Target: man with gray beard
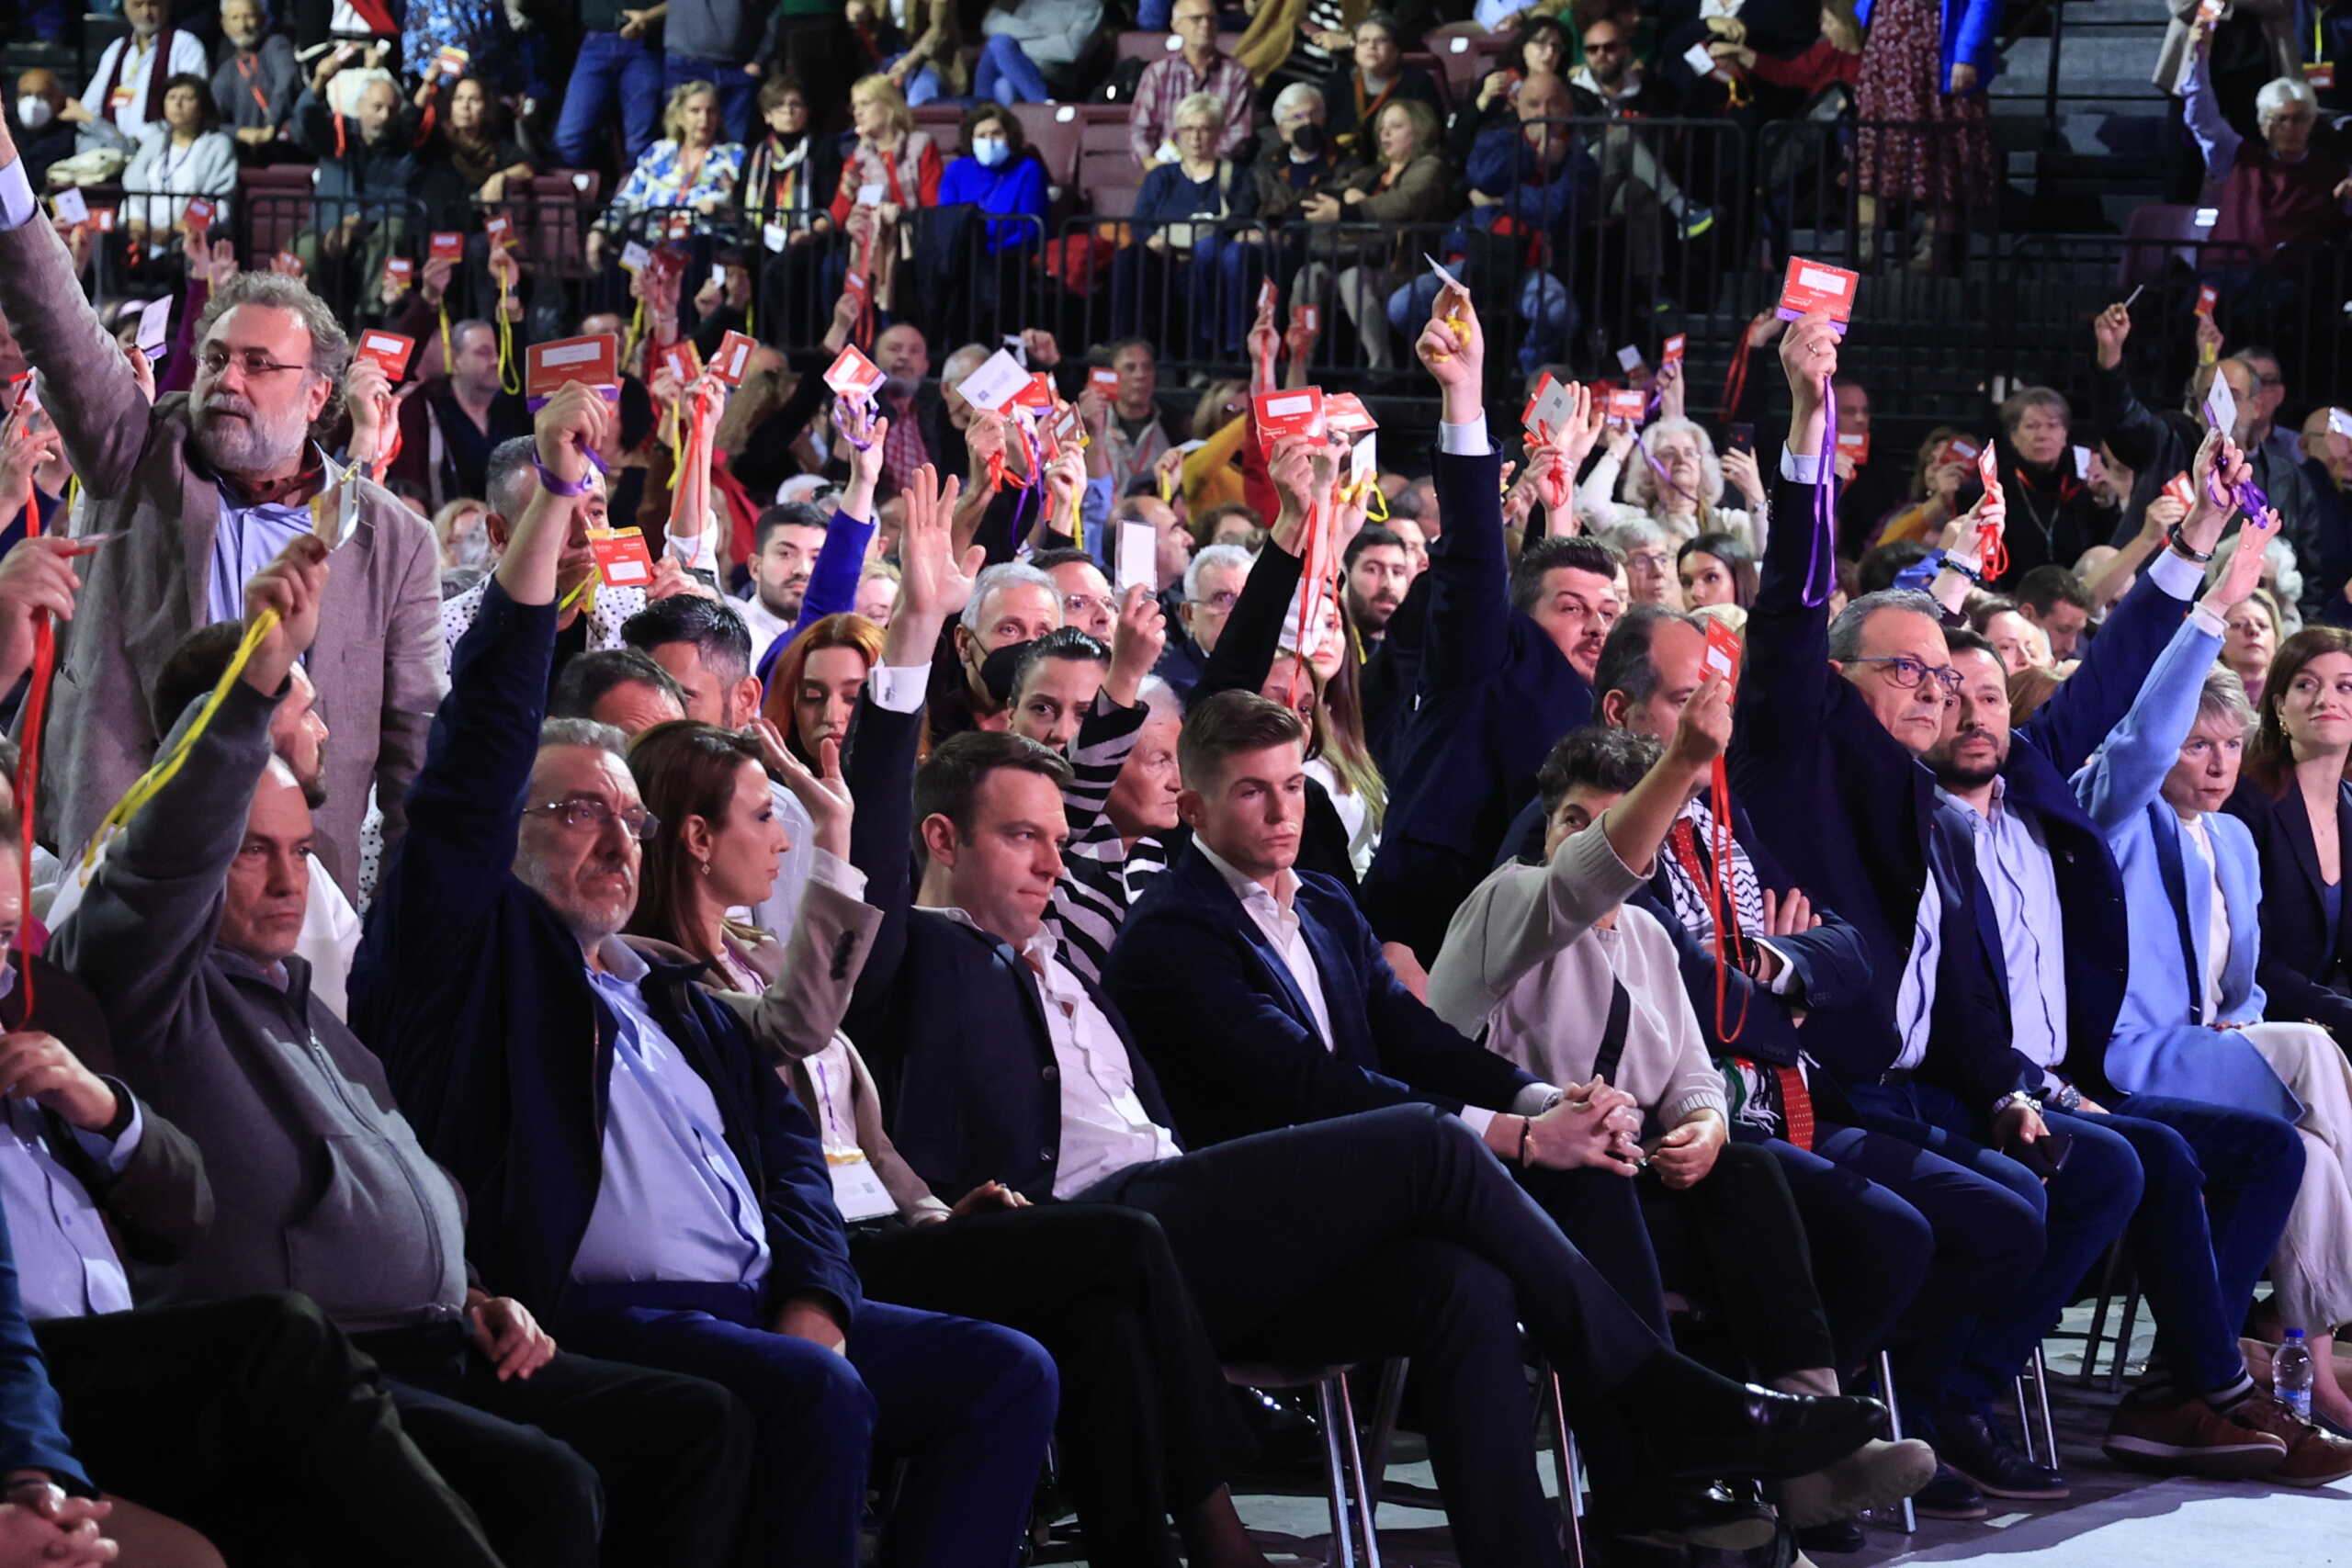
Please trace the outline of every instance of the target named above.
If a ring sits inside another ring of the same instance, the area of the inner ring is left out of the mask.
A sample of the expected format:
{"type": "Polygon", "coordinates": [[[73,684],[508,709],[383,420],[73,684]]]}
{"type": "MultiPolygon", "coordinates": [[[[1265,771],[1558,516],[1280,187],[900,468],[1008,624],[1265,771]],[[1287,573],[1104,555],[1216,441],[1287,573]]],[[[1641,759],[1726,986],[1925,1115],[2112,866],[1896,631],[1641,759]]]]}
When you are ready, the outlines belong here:
{"type": "Polygon", "coordinates": [[[317,855],[346,891],[356,884],[360,824],[372,792],[383,808],[387,843],[397,843],[430,721],[447,682],[439,627],[436,547],[428,526],[384,490],[329,461],[315,442],[350,359],[349,344],[325,306],[298,280],[268,274],[241,274],[214,293],[193,334],[197,367],[192,390],[150,402],[81,291],[68,252],[38,211],[14,142],[0,127],[0,310],[42,379],[43,399],[83,489],[76,530],[116,538],[76,563],[82,577],[74,617],[60,626],[60,665],[51,697],[45,781],[35,826],[40,841],[62,855],[75,854],[152,757],[174,715],[151,712],[148,696],[172,651],[198,626],[241,618],[243,583],[297,534],[317,531],[341,546],[309,672],[337,738],[323,771],[326,804],[317,818],[317,855]]]}

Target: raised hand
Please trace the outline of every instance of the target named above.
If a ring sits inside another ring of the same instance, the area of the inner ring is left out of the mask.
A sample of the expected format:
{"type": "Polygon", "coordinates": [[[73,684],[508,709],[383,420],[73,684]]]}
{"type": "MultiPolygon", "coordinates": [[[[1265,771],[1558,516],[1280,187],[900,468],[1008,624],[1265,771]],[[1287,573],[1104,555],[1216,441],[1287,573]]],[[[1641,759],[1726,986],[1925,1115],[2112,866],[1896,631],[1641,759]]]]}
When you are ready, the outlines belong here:
{"type": "Polygon", "coordinates": [[[2222,574],[2204,596],[2203,606],[2222,619],[2253,592],[2262,580],[2267,544],[2278,536],[2279,517],[2276,509],[2265,509],[2259,515],[2247,517],[2236,537],[2236,546],[2222,574]]]}
{"type": "Polygon", "coordinates": [[[1688,768],[1694,775],[1708,771],[1727,748],[1733,732],[1733,705],[1730,683],[1719,675],[1705,679],[1684,707],[1668,746],[1668,755],[1678,764],[1688,768]]]}
{"type": "Polygon", "coordinates": [[[931,466],[923,465],[903,493],[906,518],[900,542],[901,601],[899,615],[893,618],[894,630],[909,612],[944,621],[960,613],[969,599],[974,581],[986,558],[984,547],[969,547],[959,564],[954,547],[952,516],[960,484],[952,477],[942,489],[931,466]]]}
{"type": "Polygon", "coordinates": [[[352,424],[348,451],[354,462],[366,467],[378,461],[391,438],[388,416],[390,411],[390,384],[383,367],[373,359],[355,358],[347,370],[345,382],[345,403],[352,424]]]}
{"type": "Polygon", "coordinates": [[[1725,476],[1747,502],[1751,513],[1766,503],[1766,491],[1755,455],[1750,451],[1735,447],[1725,450],[1721,460],[1725,476]]]}
{"type": "Polygon", "coordinates": [[[1485,348],[1482,327],[1467,290],[1455,285],[1442,286],[1431,305],[1431,313],[1416,344],[1416,354],[1440,385],[1446,406],[1445,423],[1466,423],[1482,412],[1479,405],[1485,348]]]}
{"type": "Polygon", "coordinates": [[[848,859],[854,812],[854,798],[841,773],[838,742],[830,739],[820,743],[820,771],[813,771],[792,752],[780,732],[766,718],[755,717],[744,731],[757,742],[769,774],[784,784],[810,814],[816,846],[842,860],[848,859]]]}
{"type": "Polygon", "coordinates": [[[1821,443],[1820,422],[1826,388],[1838,370],[1839,341],[1836,324],[1825,311],[1810,313],[1792,323],[1781,341],[1781,358],[1792,396],[1790,450],[1803,456],[1817,456],[1821,443]]]}
{"type": "Polygon", "coordinates": [[[326,542],[311,533],[292,536],[274,561],[248,580],[243,592],[249,630],[267,610],[276,614],[276,622],[263,637],[245,667],[243,679],[257,691],[274,700],[280,693],[293,666],[311,647],[317,634],[320,608],[328,574],[326,542]]]}
{"type": "Polygon", "coordinates": [[[2098,348],[2098,363],[2103,368],[2111,369],[2120,365],[2132,326],[2129,311],[2123,303],[2118,302],[2110,305],[2093,318],[2092,326],[2098,348]]]}
{"type": "Polygon", "coordinates": [[[1124,597],[1114,629],[1112,661],[1102,690],[1120,706],[1134,706],[1141,680],[1151,671],[1165,646],[1167,635],[1164,614],[1157,599],[1144,585],[1133,585],[1124,597]]]}

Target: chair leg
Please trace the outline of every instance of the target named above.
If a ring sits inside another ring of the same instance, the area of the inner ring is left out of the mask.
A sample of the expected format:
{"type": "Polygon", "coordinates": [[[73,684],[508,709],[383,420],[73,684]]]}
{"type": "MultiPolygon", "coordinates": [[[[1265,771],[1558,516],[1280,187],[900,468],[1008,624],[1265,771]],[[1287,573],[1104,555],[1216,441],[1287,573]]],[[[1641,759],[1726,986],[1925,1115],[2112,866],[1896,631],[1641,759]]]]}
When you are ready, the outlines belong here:
{"type": "Polygon", "coordinates": [[[2050,1393],[2050,1378],[2042,1348],[2036,1345],[2031,1364],[2044,1457],[2039,1461],[2055,1469],[2060,1465],[2050,1393]]]}
{"type": "Polygon", "coordinates": [[[2127,1292],[2112,1364],[2107,1385],[2109,1393],[2120,1392],[2128,1366],[2130,1348],[2142,1299],[2136,1281],[2132,1290],[2127,1292]]]}
{"type": "Polygon", "coordinates": [[[1586,1556],[1581,1529],[1582,1505],[1579,1459],[1572,1429],[1566,1416],[1561,1382],[1556,1371],[1545,1362],[1543,1367],[1557,1435],[1555,1461],[1557,1477],[1563,1540],[1569,1568],[1586,1568],[1586,1556]]]}
{"type": "MultiPolygon", "coordinates": [[[[1888,1413],[1888,1436],[1890,1440],[1900,1442],[1904,1437],[1898,1400],[1894,1387],[1890,1354],[1882,1348],[1876,1359],[1880,1394],[1888,1413]]],[[[1917,1533],[1917,1510],[1912,1499],[1906,1495],[1897,1506],[1901,1531],[1907,1535],[1917,1533]]]]}
{"type": "Polygon", "coordinates": [[[2048,1462],[2038,1456],[2036,1447],[2036,1432],[2030,1418],[2025,1372],[2021,1371],[2013,1380],[2013,1393],[2024,1457],[2030,1462],[2048,1462]]]}
{"type": "Polygon", "coordinates": [[[1333,1387],[1333,1380],[1327,1379],[1317,1384],[1316,1393],[1318,1418],[1323,1427],[1327,1478],[1327,1494],[1332,1526],[1332,1562],[1339,1568],[1357,1568],[1351,1525],[1350,1521],[1339,1402],[1333,1387]]]}
{"type": "Polygon", "coordinates": [[[1351,1482],[1354,1522],[1361,1540],[1363,1568],[1381,1568],[1375,1530],[1373,1497],[1377,1489],[1378,1475],[1368,1474],[1360,1445],[1346,1376],[1342,1374],[1332,1380],[1342,1422],[1341,1433],[1348,1473],[1351,1482]]]}
{"type": "Polygon", "coordinates": [[[1376,1510],[1380,1501],[1382,1484],[1401,1406],[1401,1398],[1409,1367],[1409,1359],[1396,1358],[1385,1362],[1377,1393],[1370,1438],[1369,1468],[1374,1523],[1376,1527],[1376,1510]]]}

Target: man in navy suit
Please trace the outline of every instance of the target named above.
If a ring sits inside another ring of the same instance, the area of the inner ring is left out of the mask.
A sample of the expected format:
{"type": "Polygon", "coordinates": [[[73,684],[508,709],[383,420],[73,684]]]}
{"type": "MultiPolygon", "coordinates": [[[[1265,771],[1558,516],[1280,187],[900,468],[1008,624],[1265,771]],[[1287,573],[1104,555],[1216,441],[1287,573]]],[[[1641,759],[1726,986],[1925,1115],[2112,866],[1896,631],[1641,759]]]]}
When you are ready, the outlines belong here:
{"type": "MultiPolygon", "coordinates": [[[[1422,1370],[1438,1482],[1464,1561],[1554,1565],[1561,1561],[1557,1534],[1533,1473],[1519,1325],[1523,1321],[1583,1410],[1615,1409],[1659,1470],[1704,1475],[1812,1471],[1861,1446],[1871,1401],[1792,1399],[1730,1383],[1677,1354],[1611,1289],[1462,1122],[1426,1104],[1406,1104],[1186,1151],[1159,1084],[1115,1003],[1064,964],[1042,919],[1061,870],[1067,761],[1023,737],[981,732],[953,737],[916,773],[927,658],[943,621],[969,596],[977,552],[956,563],[948,529],[954,490],[937,496],[926,474],[908,493],[902,600],[852,728],[846,776],[857,800],[852,854],[884,917],[846,1024],[868,1055],[899,1152],[944,1197],[996,1180],[1030,1200],[1114,1203],[1148,1212],[1160,1223],[1221,1356],[1310,1362],[1408,1354],[1422,1370]],[[910,886],[909,845],[919,837],[923,865],[919,892],[910,886]]],[[[1534,1147],[1533,1121],[1502,1117],[1509,1138],[1534,1147]]],[[[1546,1146],[1566,1128],[1557,1120],[1542,1129],[1546,1146]]]]}

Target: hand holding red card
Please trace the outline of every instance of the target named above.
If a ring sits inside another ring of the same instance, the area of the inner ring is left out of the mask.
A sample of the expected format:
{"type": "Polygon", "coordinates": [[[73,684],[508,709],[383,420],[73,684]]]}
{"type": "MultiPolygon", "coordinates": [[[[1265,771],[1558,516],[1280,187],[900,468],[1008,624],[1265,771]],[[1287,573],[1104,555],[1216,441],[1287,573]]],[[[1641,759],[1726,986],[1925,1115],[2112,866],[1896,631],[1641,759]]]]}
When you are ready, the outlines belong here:
{"type": "Polygon", "coordinates": [[[1277,440],[1286,436],[1323,437],[1327,433],[1323,394],[1319,388],[1259,394],[1253,399],[1261,448],[1270,452],[1277,440]]]}
{"type": "Polygon", "coordinates": [[[397,386],[404,374],[414,349],[414,340],[396,333],[370,329],[362,333],[354,351],[354,357],[377,364],[383,371],[388,382],[397,386]]]}
{"type": "Polygon", "coordinates": [[[526,353],[526,391],[534,405],[550,396],[565,383],[576,381],[584,382],[604,390],[609,401],[618,396],[618,341],[612,333],[552,341],[530,346],[526,353]]]}
{"type": "Polygon", "coordinates": [[[1859,277],[1856,272],[1793,256],[1789,260],[1782,294],[1775,313],[1783,321],[1792,321],[1817,311],[1826,312],[1837,324],[1840,334],[1850,319],[1859,277]]]}
{"type": "Polygon", "coordinates": [[[655,570],[640,529],[631,528],[590,533],[589,539],[600,576],[608,587],[644,587],[651,581],[655,570]]]}
{"type": "Polygon", "coordinates": [[[729,330],[709,362],[710,374],[729,387],[740,387],[748,370],[750,355],[757,345],[755,340],[743,333],[729,330]]]}

